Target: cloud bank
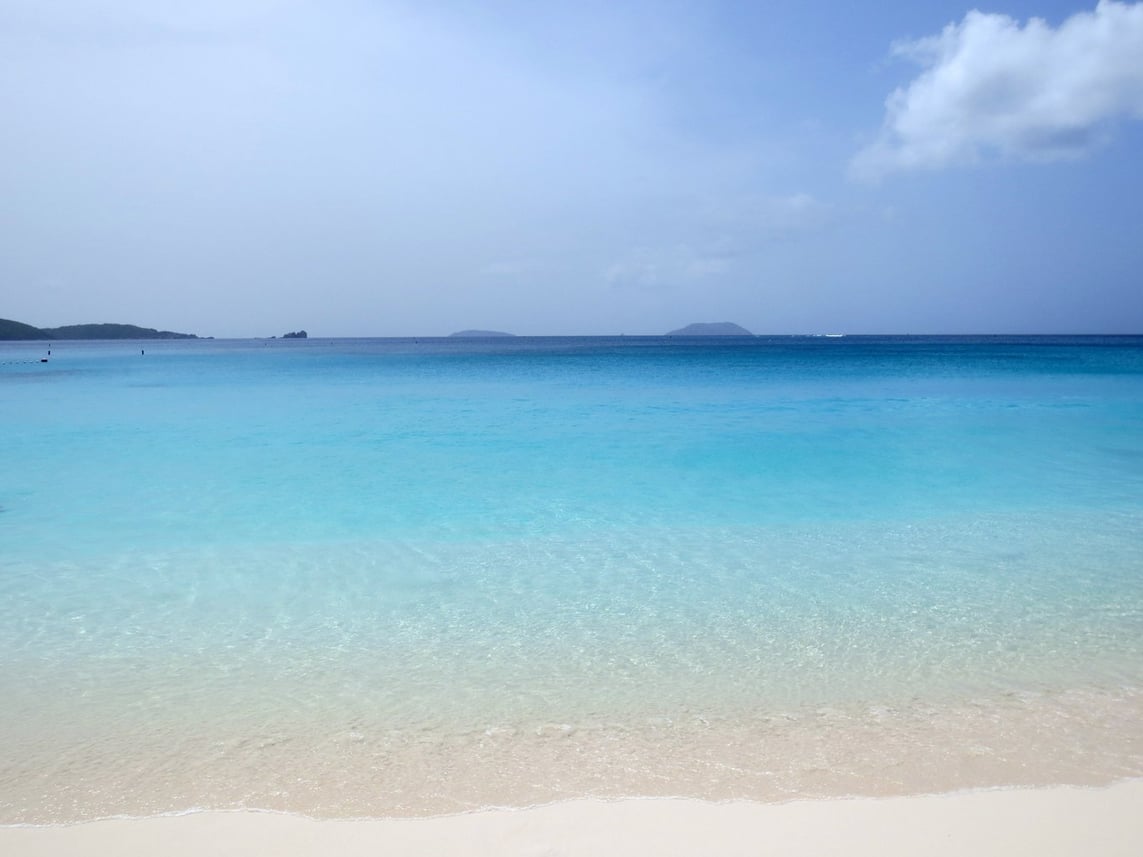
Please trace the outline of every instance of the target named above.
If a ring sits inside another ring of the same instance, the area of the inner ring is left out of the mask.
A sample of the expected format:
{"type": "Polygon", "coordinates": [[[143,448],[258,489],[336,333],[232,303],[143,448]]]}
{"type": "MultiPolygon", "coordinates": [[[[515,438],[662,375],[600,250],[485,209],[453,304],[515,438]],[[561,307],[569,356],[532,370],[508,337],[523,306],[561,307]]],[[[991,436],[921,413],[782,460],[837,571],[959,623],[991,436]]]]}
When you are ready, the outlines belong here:
{"type": "Polygon", "coordinates": [[[889,173],[977,162],[987,157],[1039,161],[1082,156],[1105,140],[1115,119],[1143,117],[1143,4],[1101,0],[1093,11],[1076,13],[1055,29],[1042,19],[1032,18],[1023,26],[1006,15],[970,11],[961,22],[948,25],[939,35],[895,44],[892,53],[917,62],[924,71],[905,87],[896,89],[886,100],[887,115],[878,139],[855,156],[850,166],[855,177],[875,180],[889,173]]]}

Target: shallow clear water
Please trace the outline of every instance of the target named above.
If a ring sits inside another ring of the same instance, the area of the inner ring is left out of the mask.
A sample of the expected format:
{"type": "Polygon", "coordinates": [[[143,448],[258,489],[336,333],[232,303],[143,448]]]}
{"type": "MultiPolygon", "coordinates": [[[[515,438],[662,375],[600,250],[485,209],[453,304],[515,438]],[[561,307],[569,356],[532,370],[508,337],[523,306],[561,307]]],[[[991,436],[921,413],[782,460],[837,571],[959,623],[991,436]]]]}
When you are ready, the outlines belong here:
{"type": "Polygon", "coordinates": [[[694,340],[652,338],[56,343],[43,365],[44,344],[0,344],[0,742],[0,821],[56,821],[207,806],[263,806],[332,815],[433,811],[589,793],[778,796],[1043,781],[1089,781],[1143,771],[1143,376],[1143,338],[885,338],[694,340]]]}

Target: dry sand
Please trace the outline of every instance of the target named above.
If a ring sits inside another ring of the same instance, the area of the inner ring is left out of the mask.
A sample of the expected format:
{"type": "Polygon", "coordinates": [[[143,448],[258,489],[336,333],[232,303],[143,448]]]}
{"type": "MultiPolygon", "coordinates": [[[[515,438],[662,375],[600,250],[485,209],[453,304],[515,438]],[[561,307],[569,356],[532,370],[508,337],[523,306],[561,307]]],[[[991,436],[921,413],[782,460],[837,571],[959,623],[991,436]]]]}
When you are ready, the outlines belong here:
{"type": "Polygon", "coordinates": [[[718,803],[679,799],[577,800],[520,810],[492,810],[444,817],[344,821],[255,812],[210,812],[135,820],[108,820],[63,827],[0,827],[0,853],[12,857],[55,855],[214,857],[274,855],[285,857],[391,855],[520,855],[526,857],[633,855],[751,855],[909,855],[986,857],[990,855],[1125,855],[1143,855],[1143,782],[1143,778],[1100,789],[1063,787],[965,792],[956,794],[875,799],[838,799],[769,804],[742,801],[718,803]]]}

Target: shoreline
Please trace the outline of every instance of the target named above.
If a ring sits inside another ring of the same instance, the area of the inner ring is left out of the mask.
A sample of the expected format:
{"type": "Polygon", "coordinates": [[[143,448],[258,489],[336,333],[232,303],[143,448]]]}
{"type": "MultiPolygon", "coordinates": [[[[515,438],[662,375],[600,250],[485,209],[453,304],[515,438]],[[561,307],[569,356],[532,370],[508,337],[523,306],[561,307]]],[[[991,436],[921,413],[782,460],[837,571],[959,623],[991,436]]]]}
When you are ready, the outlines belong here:
{"type": "Polygon", "coordinates": [[[750,720],[699,720],[573,727],[553,723],[537,729],[489,729],[456,734],[390,732],[363,721],[318,719],[321,733],[280,725],[273,731],[253,732],[231,723],[231,731],[158,740],[119,722],[114,731],[92,736],[56,732],[52,741],[12,731],[7,759],[0,766],[0,824],[58,825],[113,819],[145,819],[195,809],[203,812],[260,810],[320,819],[436,818],[498,807],[540,807],[571,800],[678,799],[705,802],[743,801],[773,804],[799,800],[872,799],[955,793],[980,789],[1099,788],[1143,776],[1143,688],[1122,688],[1117,692],[1085,690],[968,700],[942,707],[922,702],[903,708],[816,709],[797,716],[762,715],[750,720]]]}
{"type": "Polygon", "coordinates": [[[78,853],[127,857],[135,855],[286,855],[300,857],[330,853],[354,855],[433,853],[451,855],[678,855],[704,853],[729,855],[846,853],[856,855],[1003,855],[1031,852],[1045,857],[1077,854],[1134,855],[1143,841],[1143,777],[1101,787],[996,788],[885,798],[835,798],[769,803],[739,800],[716,802],[679,798],[573,799],[519,809],[493,808],[442,816],[365,819],[318,819],[271,810],[197,811],[145,818],[120,818],[58,826],[0,826],[0,852],[17,857],[78,853]]]}

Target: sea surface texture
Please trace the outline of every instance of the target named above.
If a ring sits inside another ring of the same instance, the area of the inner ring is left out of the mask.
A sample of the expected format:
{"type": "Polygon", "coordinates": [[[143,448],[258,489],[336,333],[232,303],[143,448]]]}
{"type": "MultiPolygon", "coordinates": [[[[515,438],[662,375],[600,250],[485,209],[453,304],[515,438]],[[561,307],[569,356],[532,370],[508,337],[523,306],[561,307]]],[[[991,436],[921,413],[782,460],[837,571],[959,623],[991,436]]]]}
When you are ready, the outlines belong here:
{"type": "Polygon", "coordinates": [[[690,795],[716,799],[900,793],[1010,784],[1097,783],[1143,774],[1143,338],[658,338],[559,338],[52,343],[0,344],[0,823],[52,823],[210,808],[253,807],[338,817],[427,814],[591,795],[690,795]]]}

